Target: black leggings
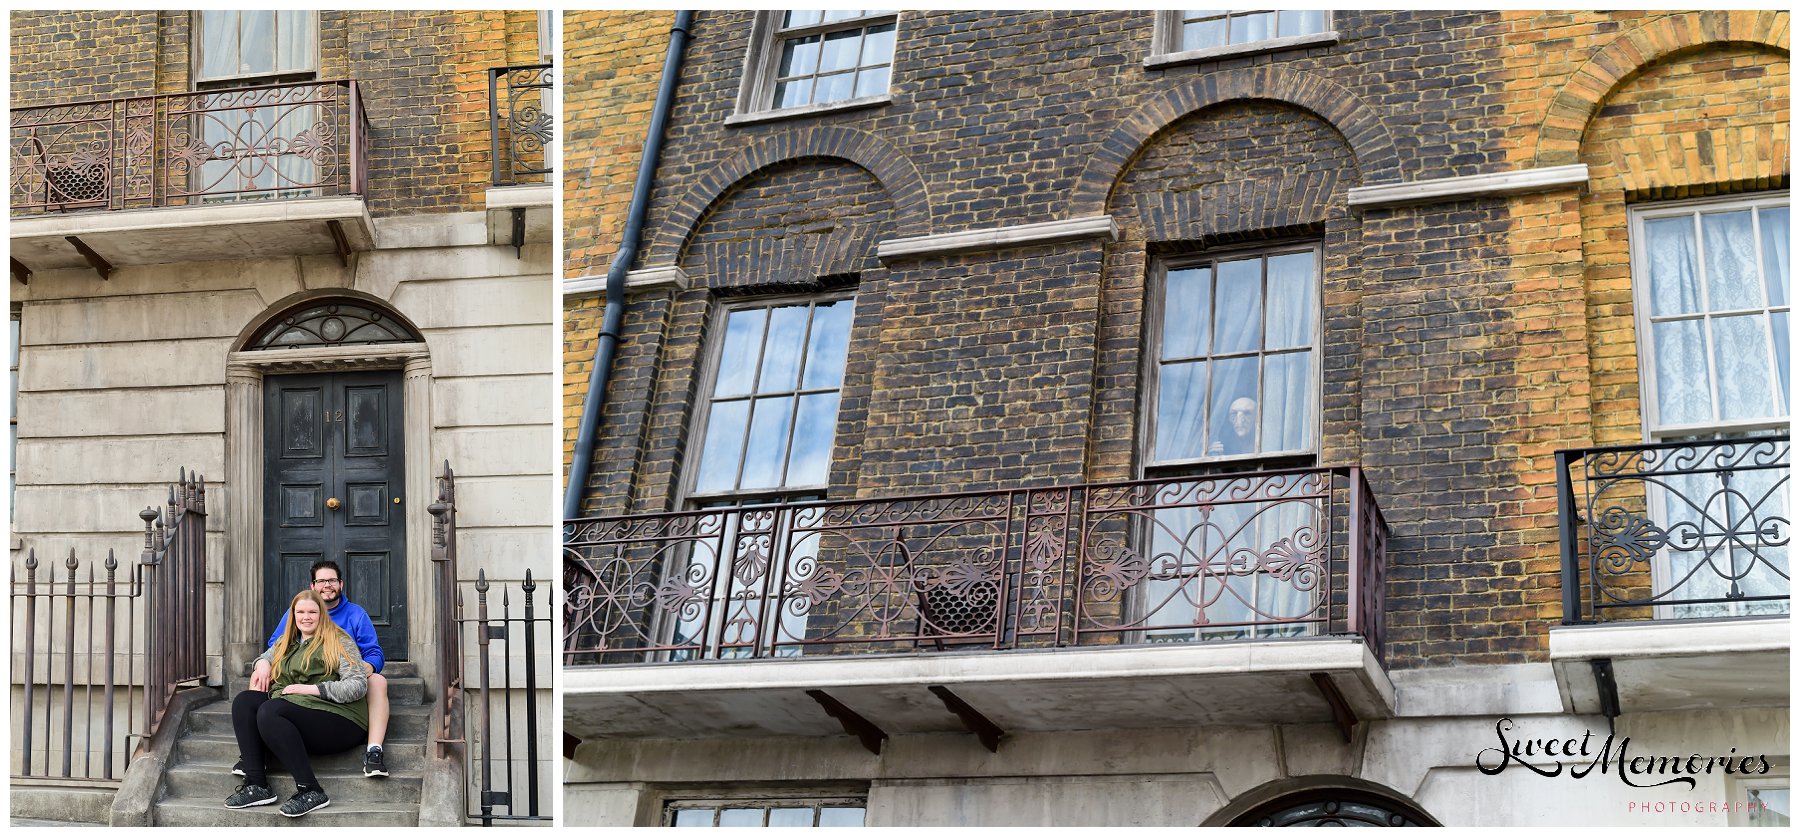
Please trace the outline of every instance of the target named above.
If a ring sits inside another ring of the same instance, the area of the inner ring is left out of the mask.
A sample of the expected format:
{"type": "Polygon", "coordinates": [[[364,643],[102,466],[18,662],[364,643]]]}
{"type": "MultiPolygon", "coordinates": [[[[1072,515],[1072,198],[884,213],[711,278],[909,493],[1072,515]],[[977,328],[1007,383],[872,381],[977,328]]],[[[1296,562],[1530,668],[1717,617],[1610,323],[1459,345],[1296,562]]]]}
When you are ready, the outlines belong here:
{"type": "Polygon", "coordinates": [[[326,711],[302,707],[290,701],[272,699],[268,692],[248,690],[237,695],[232,708],[233,727],[242,757],[246,783],[269,787],[265,759],[271,754],[289,769],[300,791],[320,789],[307,754],[338,753],[364,743],[368,732],[350,719],[326,711]]]}

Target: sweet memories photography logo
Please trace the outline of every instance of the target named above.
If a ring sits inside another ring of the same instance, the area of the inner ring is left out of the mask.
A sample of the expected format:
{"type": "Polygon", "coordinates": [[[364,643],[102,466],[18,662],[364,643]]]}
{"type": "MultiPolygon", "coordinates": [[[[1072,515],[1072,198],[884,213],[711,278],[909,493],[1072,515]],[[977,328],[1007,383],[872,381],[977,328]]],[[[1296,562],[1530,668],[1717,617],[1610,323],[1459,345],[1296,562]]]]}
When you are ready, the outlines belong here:
{"type": "Polygon", "coordinates": [[[1481,750],[1476,756],[1475,765],[1485,775],[1498,775],[1515,764],[1547,778],[1567,774],[1570,778],[1583,779],[1594,773],[1613,773],[1628,786],[1644,788],[1681,784],[1691,791],[1696,785],[1695,776],[1712,774],[1717,771],[1727,775],[1750,776],[1767,774],[1772,768],[1766,755],[1740,754],[1734,746],[1725,754],[1677,754],[1633,753],[1629,736],[1615,739],[1611,732],[1596,747],[1594,731],[1586,730],[1580,738],[1568,737],[1537,738],[1522,736],[1512,718],[1501,718],[1495,726],[1498,745],[1481,750]]]}

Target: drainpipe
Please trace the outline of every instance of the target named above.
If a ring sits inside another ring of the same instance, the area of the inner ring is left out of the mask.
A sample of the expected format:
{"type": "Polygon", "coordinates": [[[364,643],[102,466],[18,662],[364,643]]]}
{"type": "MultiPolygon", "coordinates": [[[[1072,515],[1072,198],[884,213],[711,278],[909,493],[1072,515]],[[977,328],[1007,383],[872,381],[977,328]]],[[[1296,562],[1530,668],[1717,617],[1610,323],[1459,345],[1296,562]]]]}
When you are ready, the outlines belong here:
{"type": "Polygon", "coordinates": [[[597,341],[564,498],[563,519],[579,517],[594,450],[612,364],[621,329],[625,304],[625,276],[636,258],[656,167],[694,12],[677,11],[642,154],[620,247],[608,269],[602,327],[597,341]]]}

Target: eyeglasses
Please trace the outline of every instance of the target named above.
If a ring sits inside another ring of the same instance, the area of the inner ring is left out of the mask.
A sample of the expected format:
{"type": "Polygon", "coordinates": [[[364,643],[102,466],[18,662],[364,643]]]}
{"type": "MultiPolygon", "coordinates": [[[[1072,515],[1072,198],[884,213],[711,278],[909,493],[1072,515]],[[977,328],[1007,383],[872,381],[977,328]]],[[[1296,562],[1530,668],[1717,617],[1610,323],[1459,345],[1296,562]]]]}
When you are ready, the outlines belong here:
{"type": "Polygon", "coordinates": [[[343,580],[336,578],[329,578],[325,579],[315,579],[312,583],[317,586],[322,585],[341,586],[343,580]]]}

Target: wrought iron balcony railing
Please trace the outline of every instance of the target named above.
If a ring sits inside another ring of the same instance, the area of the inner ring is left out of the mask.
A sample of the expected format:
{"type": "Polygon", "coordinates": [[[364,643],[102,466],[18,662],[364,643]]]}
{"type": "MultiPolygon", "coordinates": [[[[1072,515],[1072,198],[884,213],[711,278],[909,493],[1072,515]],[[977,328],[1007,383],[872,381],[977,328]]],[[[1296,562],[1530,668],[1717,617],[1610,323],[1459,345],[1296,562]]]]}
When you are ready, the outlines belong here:
{"type": "Polygon", "coordinates": [[[555,135],[554,102],[554,68],[551,63],[490,68],[489,75],[490,132],[493,167],[493,184],[499,186],[547,182],[555,167],[553,143],[555,135]]]}
{"type": "Polygon", "coordinates": [[[1611,621],[1720,617],[1788,613],[1789,604],[1788,436],[1771,436],[1559,451],[1557,457],[1565,624],[1611,621]]]}
{"type": "Polygon", "coordinates": [[[240,201],[364,194],[367,168],[367,120],[355,81],[331,81],[227,89],[13,109],[9,136],[11,159],[11,214],[15,217],[76,210],[112,210],[199,205],[240,201]]]}
{"type": "Polygon", "coordinates": [[[574,665],[1072,646],[1116,646],[1208,640],[1359,634],[1381,655],[1386,524],[1359,468],[1332,468],[868,500],[796,502],[647,515],[574,519],[565,522],[565,664],[574,665]]]}

